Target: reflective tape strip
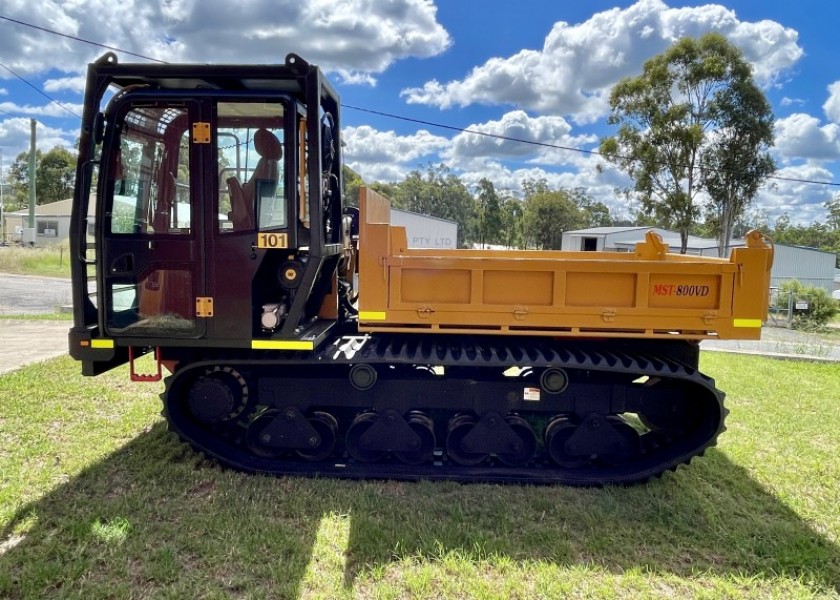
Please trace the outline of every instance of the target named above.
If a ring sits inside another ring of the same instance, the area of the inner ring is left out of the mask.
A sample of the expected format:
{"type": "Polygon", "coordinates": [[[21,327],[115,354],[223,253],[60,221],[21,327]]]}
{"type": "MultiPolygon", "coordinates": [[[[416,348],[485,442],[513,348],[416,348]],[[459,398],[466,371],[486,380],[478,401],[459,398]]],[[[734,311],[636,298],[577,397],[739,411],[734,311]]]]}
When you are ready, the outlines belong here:
{"type": "Polygon", "coordinates": [[[386,320],[386,311],[359,311],[359,319],[363,321],[382,321],[386,320]]]}
{"type": "Polygon", "coordinates": [[[762,328],[762,321],[759,319],[734,319],[733,323],[735,328],[762,328]]]}
{"type": "Polygon", "coordinates": [[[314,350],[314,342],[310,341],[303,341],[295,340],[291,341],[273,340],[252,340],[251,348],[257,350],[314,350]]]}
{"type": "Polygon", "coordinates": [[[91,348],[100,349],[114,349],[114,340],[110,339],[91,339],[91,348]]]}

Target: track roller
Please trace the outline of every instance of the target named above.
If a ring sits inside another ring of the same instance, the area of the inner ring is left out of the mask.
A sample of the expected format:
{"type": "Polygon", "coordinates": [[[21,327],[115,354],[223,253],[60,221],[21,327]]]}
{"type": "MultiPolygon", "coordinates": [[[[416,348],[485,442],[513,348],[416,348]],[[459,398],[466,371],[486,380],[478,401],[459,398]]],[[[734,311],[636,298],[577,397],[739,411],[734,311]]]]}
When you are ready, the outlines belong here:
{"type": "Polygon", "coordinates": [[[370,462],[382,457],[386,453],[390,452],[408,464],[418,464],[425,461],[433,451],[435,441],[432,422],[418,413],[409,415],[408,421],[396,410],[390,409],[380,414],[373,412],[366,412],[358,415],[349,428],[346,438],[347,451],[353,457],[362,462],[370,462]]]}
{"type": "Polygon", "coordinates": [[[406,464],[417,465],[430,461],[432,459],[434,450],[436,445],[436,440],[434,432],[434,423],[429,417],[420,412],[411,412],[408,417],[407,422],[410,428],[416,433],[420,440],[420,445],[416,450],[400,451],[393,453],[397,458],[406,464]]]}
{"type": "Polygon", "coordinates": [[[250,451],[258,456],[266,458],[274,458],[280,456],[283,451],[283,447],[273,442],[269,428],[273,421],[280,416],[280,412],[278,409],[269,409],[264,411],[254,418],[248,426],[246,432],[246,443],[250,451]]]}
{"type": "Polygon", "coordinates": [[[464,439],[473,429],[478,421],[470,415],[458,415],[450,419],[448,426],[448,433],[446,443],[447,455],[455,462],[464,466],[474,466],[483,462],[489,455],[485,452],[476,452],[468,451],[463,448],[463,443],[464,439]]]}
{"type": "Polygon", "coordinates": [[[569,468],[576,468],[582,466],[584,462],[584,457],[570,453],[566,448],[566,444],[578,426],[572,422],[569,418],[563,417],[557,417],[551,421],[545,431],[544,441],[546,449],[552,461],[562,467],[569,468]]]}
{"type": "Polygon", "coordinates": [[[537,440],[533,431],[529,423],[524,419],[517,415],[508,415],[505,419],[506,424],[510,427],[519,439],[513,450],[509,452],[501,452],[496,455],[500,461],[509,466],[521,466],[527,464],[534,455],[537,447],[537,440]]]}
{"type": "Polygon", "coordinates": [[[545,444],[548,454],[555,463],[566,468],[578,468],[593,460],[600,462],[606,466],[619,465],[629,461],[638,456],[640,449],[640,434],[624,419],[618,415],[603,416],[593,413],[578,424],[564,416],[553,419],[545,430],[545,444]]]}
{"type": "Polygon", "coordinates": [[[320,460],[332,453],[336,442],[337,422],[330,414],[315,412],[311,418],[306,418],[296,406],[291,406],[281,409],[274,408],[266,410],[255,417],[248,426],[246,432],[246,441],[250,449],[259,456],[268,457],[279,456],[285,450],[295,450],[301,457],[313,460],[320,460]]]}
{"type": "Polygon", "coordinates": [[[345,442],[348,453],[355,459],[361,462],[373,462],[381,459],[385,453],[384,451],[365,448],[361,443],[361,438],[373,425],[379,417],[375,412],[365,412],[356,416],[349,428],[346,434],[345,442]]]}
{"type": "Polygon", "coordinates": [[[315,411],[308,419],[309,423],[316,432],[320,438],[320,442],[314,446],[309,448],[300,448],[296,450],[297,454],[304,459],[312,461],[317,461],[325,459],[333,453],[336,445],[338,433],[338,423],[334,416],[325,412],[315,411]]]}

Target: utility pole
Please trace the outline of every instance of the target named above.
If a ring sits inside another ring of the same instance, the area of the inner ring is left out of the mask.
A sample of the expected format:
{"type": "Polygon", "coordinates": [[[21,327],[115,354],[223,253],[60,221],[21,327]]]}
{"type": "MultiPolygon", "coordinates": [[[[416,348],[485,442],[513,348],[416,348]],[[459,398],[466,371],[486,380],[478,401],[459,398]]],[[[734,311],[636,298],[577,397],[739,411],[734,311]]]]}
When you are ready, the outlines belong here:
{"type": "Polygon", "coordinates": [[[29,184],[29,210],[28,227],[24,228],[22,232],[21,242],[23,246],[34,246],[37,240],[35,217],[36,193],[36,181],[37,177],[36,170],[36,122],[34,118],[30,120],[31,128],[29,162],[28,174],[29,184]]]}
{"type": "Polygon", "coordinates": [[[3,170],[3,160],[2,149],[0,149],[0,246],[6,246],[6,230],[5,221],[4,204],[3,189],[4,185],[3,170]]]}
{"type": "Polygon", "coordinates": [[[35,229],[36,182],[36,120],[31,118],[30,122],[31,128],[29,161],[29,218],[28,225],[30,229],[35,229]]]}

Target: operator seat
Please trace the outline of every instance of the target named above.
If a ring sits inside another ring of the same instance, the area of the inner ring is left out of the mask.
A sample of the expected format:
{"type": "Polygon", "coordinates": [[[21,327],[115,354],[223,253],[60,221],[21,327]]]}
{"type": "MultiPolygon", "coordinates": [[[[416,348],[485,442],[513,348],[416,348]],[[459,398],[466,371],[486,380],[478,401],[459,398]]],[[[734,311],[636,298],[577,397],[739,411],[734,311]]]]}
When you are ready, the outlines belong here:
{"type": "Polygon", "coordinates": [[[262,128],[256,131],[253,138],[255,150],[260,157],[252,175],[246,183],[241,184],[236,177],[231,177],[226,180],[229,189],[232,209],[229,218],[233,224],[234,230],[253,229],[255,224],[254,217],[256,195],[258,184],[262,184],[263,193],[267,192],[269,187],[273,191],[277,186],[279,174],[279,162],[282,157],[282,145],[276,136],[268,130],[262,128]]]}

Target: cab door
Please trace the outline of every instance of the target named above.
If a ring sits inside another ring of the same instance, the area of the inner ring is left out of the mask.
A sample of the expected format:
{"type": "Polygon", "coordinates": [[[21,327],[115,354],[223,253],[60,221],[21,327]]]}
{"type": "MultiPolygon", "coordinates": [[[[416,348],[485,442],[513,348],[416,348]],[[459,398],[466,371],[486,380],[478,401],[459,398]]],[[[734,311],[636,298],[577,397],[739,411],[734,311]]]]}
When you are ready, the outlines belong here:
{"type": "Polygon", "coordinates": [[[294,252],[292,223],[297,223],[287,198],[294,190],[295,173],[290,172],[286,148],[289,134],[288,100],[279,96],[251,97],[229,97],[217,99],[212,106],[213,136],[216,148],[215,161],[210,167],[216,175],[207,179],[215,182],[215,201],[207,203],[206,227],[207,289],[213,300],[214,316],[208,325],[210,338],[249,347],[255,335],[263,331],[260,320],[264,305],[282,307],[290,294],[280,284],[281,265],[294,252]],[[269,235],[275,246],[268,246],[259,240],[269,235]]]}
{"type": "Polygon", "coordinates": [[[209,142],[209,133],[200,121],[201,103],[186,100],[158,99],[128,94],[109,109],[100,192],[97,230],[102,256],[99,296],[106,334],[116,337],[163,338],[197,338],[205,333],[205,320],[196,312],[197,300],[204,296],[205,284],[201,253],[203,242],[203,204],[199,165],[202,143],[209,142]]]}

